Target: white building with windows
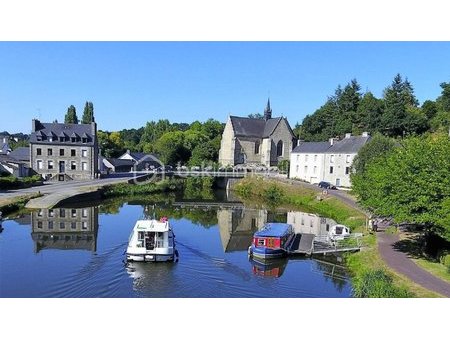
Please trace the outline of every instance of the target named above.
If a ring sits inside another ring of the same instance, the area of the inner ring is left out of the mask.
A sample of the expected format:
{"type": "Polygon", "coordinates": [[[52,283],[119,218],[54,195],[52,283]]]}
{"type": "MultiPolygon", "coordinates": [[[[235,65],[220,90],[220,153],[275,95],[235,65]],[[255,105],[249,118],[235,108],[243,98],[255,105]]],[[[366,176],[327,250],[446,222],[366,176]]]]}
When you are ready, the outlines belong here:
{"type": "Polygon", "coordinates": [[[326,181],[338,187],[351,187],[350,176],[350,171],[353,160],[360,148],[370,140],[370,136],[366,132],[359,136],[351,136],[351,134],[346,134],[342,140],[331,139],[327,142],[299,142],[299,145],[291,152],[290,170],[289,177],[303,180],[314,184],[322,181],[326,181]]]}

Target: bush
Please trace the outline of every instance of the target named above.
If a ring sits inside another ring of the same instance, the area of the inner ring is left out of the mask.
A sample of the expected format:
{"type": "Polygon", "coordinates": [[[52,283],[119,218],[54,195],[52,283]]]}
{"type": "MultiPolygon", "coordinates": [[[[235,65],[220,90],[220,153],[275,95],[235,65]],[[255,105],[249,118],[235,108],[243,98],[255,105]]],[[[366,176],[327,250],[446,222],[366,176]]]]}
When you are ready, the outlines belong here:
{"type": "Polygon", "coordinates": [[[267,202],[272,203],[281,203],[284,197],[284,193],[283,190],[279,187],[275,185],[271,185],[269,188],[265,189],[263,193],[263,197],[267,202]]]}

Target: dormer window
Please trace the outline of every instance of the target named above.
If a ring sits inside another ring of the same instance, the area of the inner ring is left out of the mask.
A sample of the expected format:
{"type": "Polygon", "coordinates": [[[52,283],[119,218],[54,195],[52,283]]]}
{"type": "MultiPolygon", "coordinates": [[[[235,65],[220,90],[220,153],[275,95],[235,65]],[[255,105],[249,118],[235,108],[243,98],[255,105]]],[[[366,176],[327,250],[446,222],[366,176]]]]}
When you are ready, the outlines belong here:
{"type": "Polygon", "coordinates": [[[85,137],[82,138],[82,143],[87,143],[88,141],[89,140],[85,137]]]}
{"type": "Polygon", "coordinates": [[[61,137],[59,138],[60,142],[65,142],[65,137],[61,137]]]}

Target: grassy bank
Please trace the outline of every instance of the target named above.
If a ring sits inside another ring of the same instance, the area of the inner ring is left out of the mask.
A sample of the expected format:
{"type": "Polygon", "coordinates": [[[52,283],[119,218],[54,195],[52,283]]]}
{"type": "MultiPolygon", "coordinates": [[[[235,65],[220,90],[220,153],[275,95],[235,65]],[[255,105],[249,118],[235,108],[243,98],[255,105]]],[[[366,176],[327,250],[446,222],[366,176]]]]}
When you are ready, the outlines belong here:
{"type": "Polygon", "coordinates": [[[363,248],[359,253],[345,254],[345,262],[351,273],[353,285],[353,296],[358,297],[383,298],[428,297],[440,297],[435,293],[423,288],[391,270],[385,265],[378,253],[375,235],[368,232],[365,227],[366,216],[362,212],[351,207],[337,198],[329,195],[323,196],[315,190],[306,187],[284,183],[264,178],[251,177],[240,180],[234,187],[235,192],[248,203],[252,204],[257,203],[267,206],[289,208],[319,214],[325,217],[333,219],[339,223],[347,225],[354,231],[363,232],[363,248]]]}
{"type": "Polygon", "coordinates": [[[132,184],[124,183],[107,186],[103,189],[102,194],[103,196],[108,198],[111,197],[128,196],[143,195],[157,193],[162,193],[176,191],[184,189],[184,179],[165,179],[160,181],[142,182],[139,184],[132,184]]]}
{"type": "Polygon", "coordinates": [[[6,199],[4,200],[0,200],[0,210],[3,214],[3,216],[7,215],[8,214],[19,210],[25,207],[26,203],[31,199],[33,198],[40,197],[41,195],[37,193],[35,194],[30,194],[30,195],[13,198],[6,199]]]}

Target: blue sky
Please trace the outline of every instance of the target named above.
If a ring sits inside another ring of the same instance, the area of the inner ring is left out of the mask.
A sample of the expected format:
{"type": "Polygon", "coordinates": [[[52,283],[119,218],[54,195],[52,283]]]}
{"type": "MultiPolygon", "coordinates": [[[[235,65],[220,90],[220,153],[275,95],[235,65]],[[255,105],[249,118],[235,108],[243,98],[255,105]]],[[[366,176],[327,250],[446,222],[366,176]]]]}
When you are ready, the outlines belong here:
{"type": "Polygon", "coordinates": [[[293,126],[320,107],[339,84],[343,86],[355,77],[364,91],[370,90],[379,98],[397,73],[409,79],[420,102],[438,97],[441,91],[440,82],[450,82],[450,42],[273,42],[0,42],[0,131],[19,132],[30,132],[32,118],[40,118],[43,122],[62,121],[69,105],[74,104],[80,119],[85,101],[92,101],[99,129],[111,131],[144,126],[147,121],[166,118],[173,122],[204,121],[211,117],[224,122],[229,114],[243,116],[253,113],[262,113],[269,95],[274,116],[285,115],[293,126]]]}

